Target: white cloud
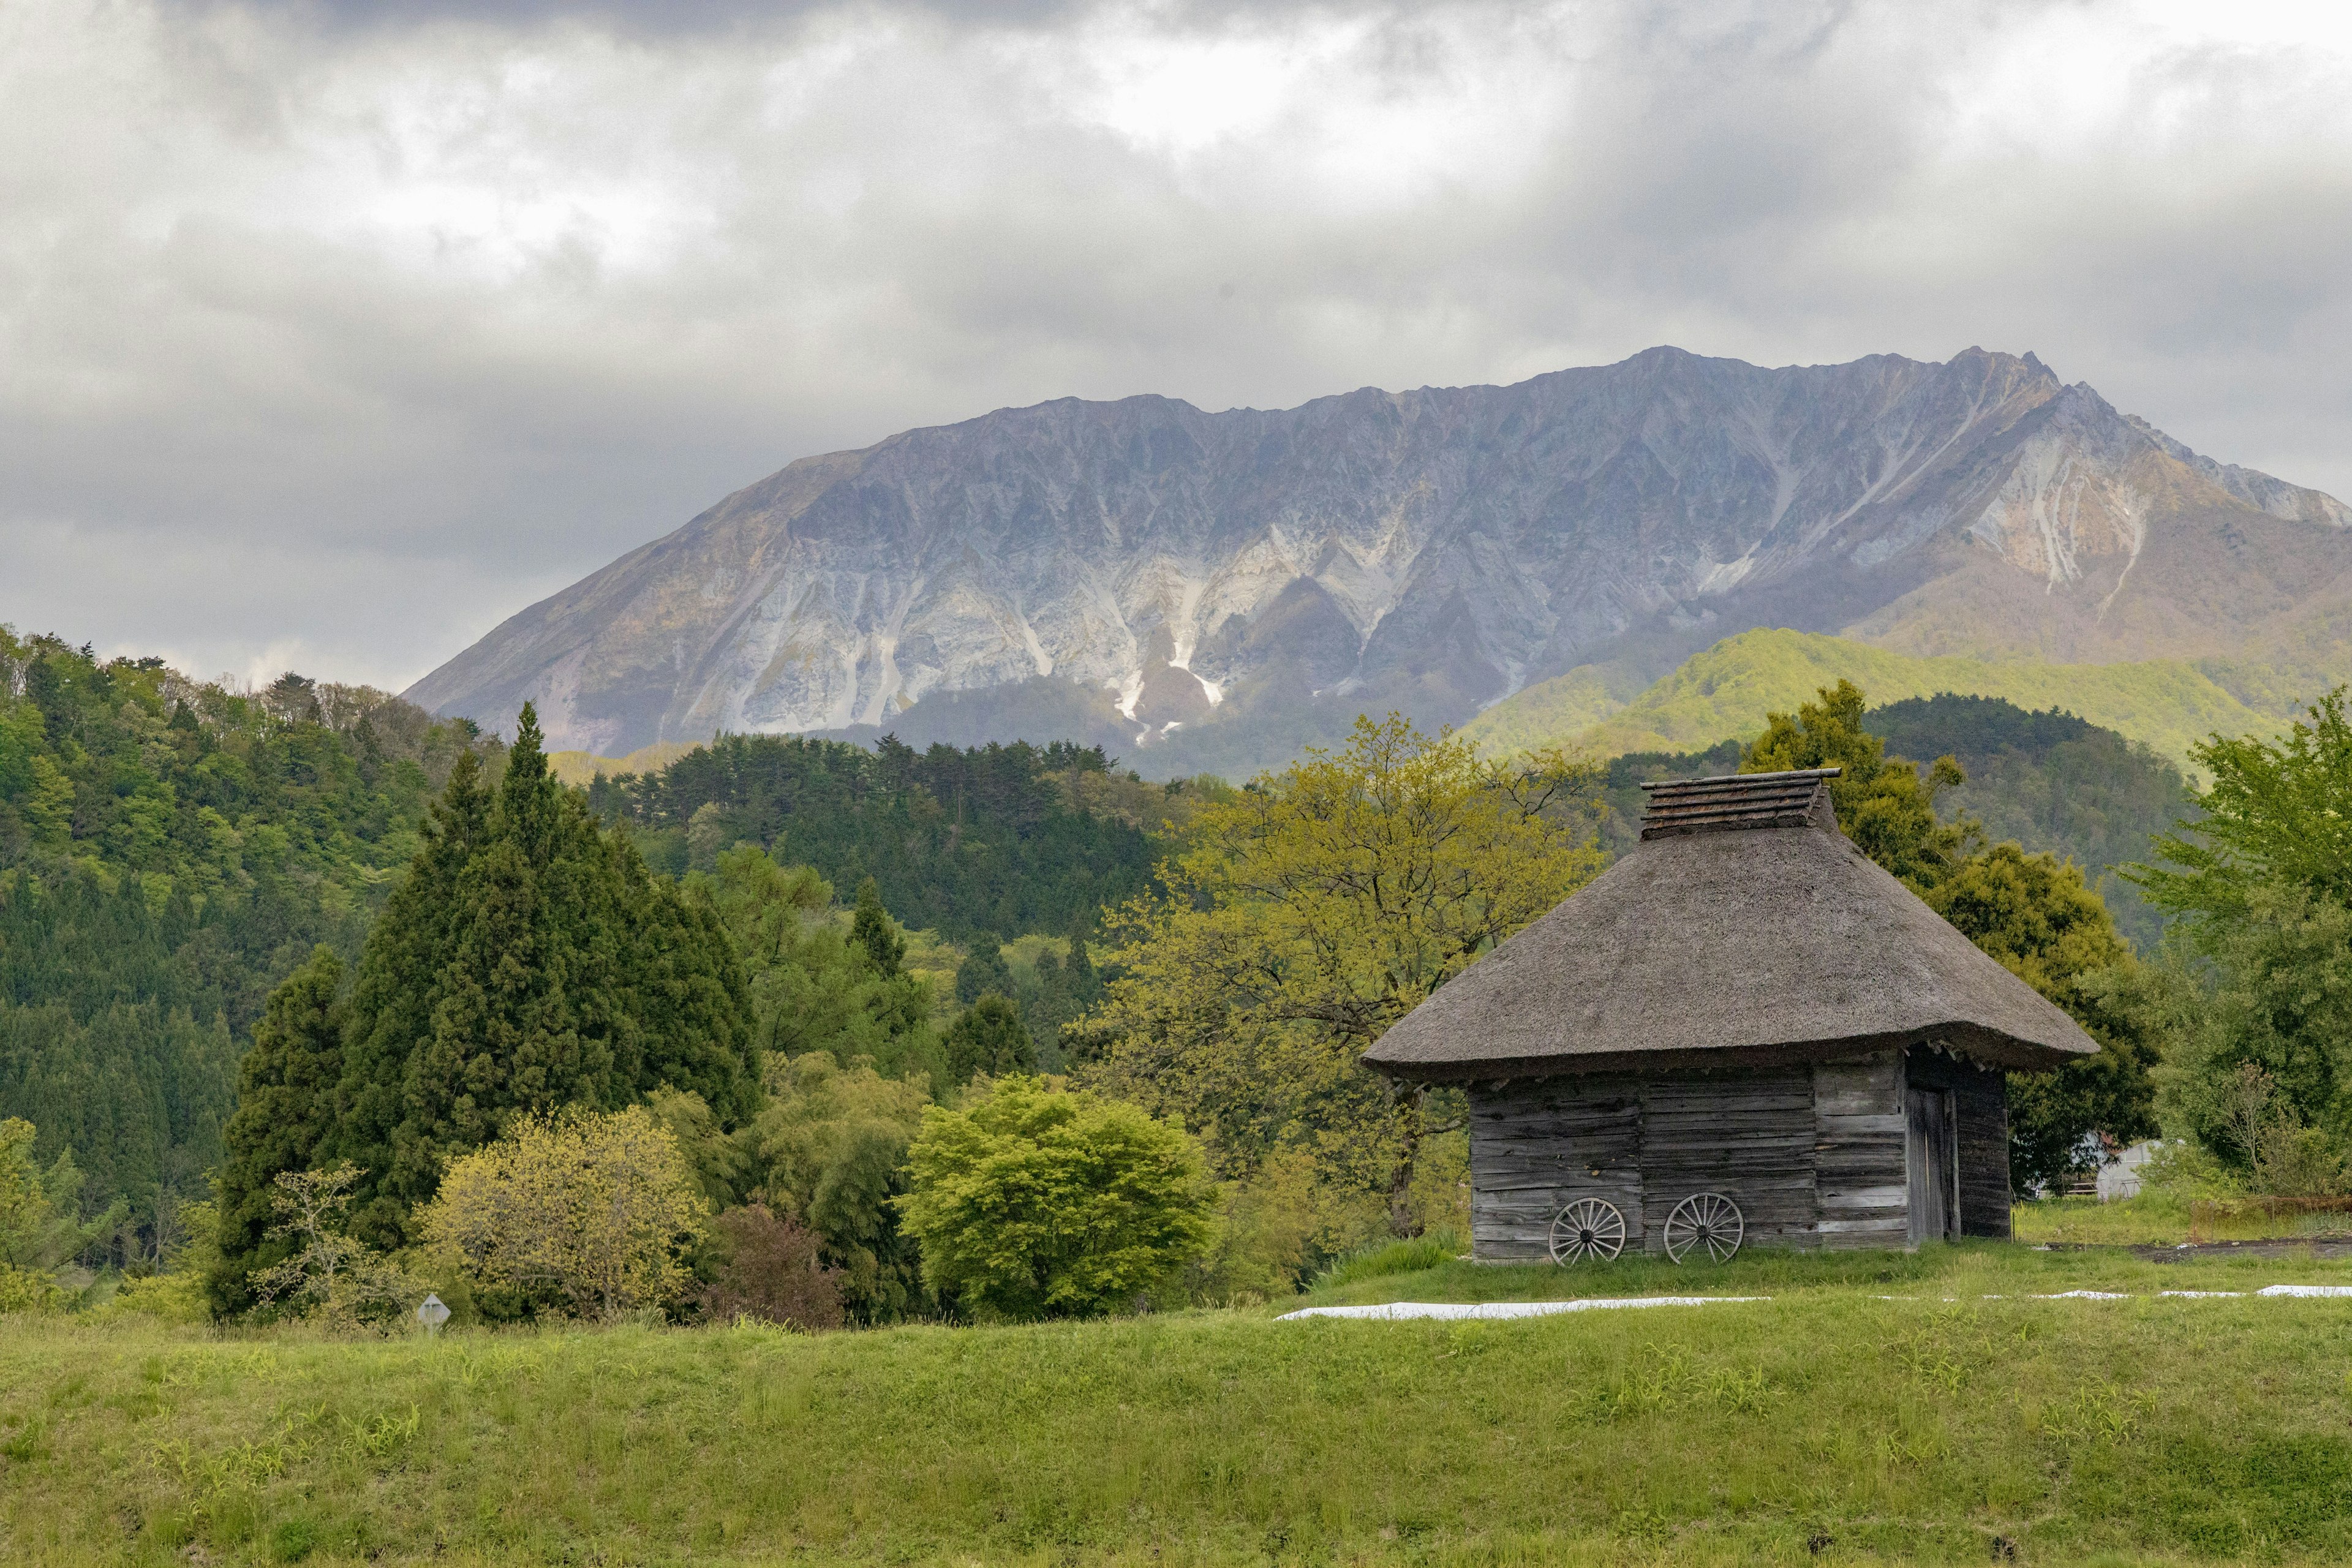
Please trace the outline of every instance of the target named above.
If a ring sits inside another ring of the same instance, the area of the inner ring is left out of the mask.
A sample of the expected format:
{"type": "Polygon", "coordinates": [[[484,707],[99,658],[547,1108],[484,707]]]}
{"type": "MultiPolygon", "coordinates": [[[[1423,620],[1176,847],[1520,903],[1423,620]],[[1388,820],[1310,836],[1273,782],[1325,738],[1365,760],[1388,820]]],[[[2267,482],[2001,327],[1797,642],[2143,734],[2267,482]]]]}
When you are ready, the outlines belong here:
{"type": "Polygon", "coordinates": [[[1160,390],[1212,406],[1284,404],[1358,385],[1507,379],[1666,342],[1770,363],[2026,348],[2213,455],[2352,492],[2352,284],[2340,259],[2352,235],[2352,38],[2336,8],[2255,5],[1831,5],[1044,9],[1003,24],[931,8],[820,5],[776,19],[659,10],[478,16],[21,0],[0,17],[0,620],[227,669],[285,658],[317,675],[404,684],[511,612],[794,457],[1019,401],[1160,390]]]}

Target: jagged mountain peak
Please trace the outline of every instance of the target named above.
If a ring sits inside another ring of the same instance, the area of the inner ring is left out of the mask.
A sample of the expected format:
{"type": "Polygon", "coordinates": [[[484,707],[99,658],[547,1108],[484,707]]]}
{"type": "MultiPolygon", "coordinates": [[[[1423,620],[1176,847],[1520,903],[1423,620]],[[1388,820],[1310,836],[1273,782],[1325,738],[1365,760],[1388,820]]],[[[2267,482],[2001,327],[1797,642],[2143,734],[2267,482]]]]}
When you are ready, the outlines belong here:
{"type": "Polygon", "coordinates": [[[1509,386],[1360,388],[1283,410],[1203,411],[1177,398],[1055,399],[798,461],[504,625],[410,690],[414,700],[500,725],[534,698],[554,744],[610,753],[719,731],[816,731],[968,739],[1074,733],[1107,741],[1158,770],[1245,771],[1337,731],[1362,708],[1401,707],[1427,722],[1457,721],[1531,682],[1587,664],[1638,686],[1695,647],[1751,624],[1856,632],[1915,651],[2028,651],[2091,659],[2181,651],[2181,640],[2244,638],[2345,575],[2347,509],[2332,498],[2200,456],[2028,355],[1969,349],[1941,363],[1882,354],[1840,364],[1766,368],[1660,345],[1612,365],[1561,370],[1509,386]],[[2234,529],[2236,597],[2211,582],[2211,541],[2234,529]]]}

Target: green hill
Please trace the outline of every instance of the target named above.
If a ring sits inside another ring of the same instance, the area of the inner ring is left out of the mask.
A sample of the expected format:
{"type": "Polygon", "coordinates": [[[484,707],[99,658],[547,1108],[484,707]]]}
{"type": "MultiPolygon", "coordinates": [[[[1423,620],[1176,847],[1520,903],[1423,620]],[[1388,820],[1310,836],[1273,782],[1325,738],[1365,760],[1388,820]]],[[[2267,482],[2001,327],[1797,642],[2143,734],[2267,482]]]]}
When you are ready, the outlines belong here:
{"type": "Polygon", "coordinates": [[[2342,1359],[2352,1300],[2157,1296],[2352,1279],[2343,1260],[2240,1258],[2153,1263],[2115,1247],[2056,1253],[1981,1241],[1898,1254],[1746,1253],[1727,1265],[1680,1268],[1647,1258],[1573,1270],[1457,1264],[1328,1288],[1317,1302],[1692,1294],[1769,1300],[1496,1321],[1269,1321],[1273,1307],[1013,1328],[919,1327],[808,1336],[759,1327],[492,1332],[355,1342],[19,1319],[0,1333],[0,1456],[8,1560],[31,1563],[597,1563],[1409,1564],[1633,1563],[2342,1562],[2352,1549],[2352,1459],[2342,1359]],[[2032,1300],[2086,1289],[2130,1300],[2032,1300]]]}
{"type": "Polygon", "coordinates": [[[1493,750],[1507,752],[1540,745],[1579,742],[1607,756],[1630,752],[1696,751],[1728,737],[1749,737],[1761,731],[1770,711],[1787,711],[1841,678],[1853,680],[1875,705],[1945,693],[2000,698],[2025,710],[2061,710],[2133,740],[2185,766],[2189,744],[2211,733],[2272,732],[2280,716],[2250,707],[2188,663],[2168,660],[2107,665],[2066,665],[1906,656],[1836,637],[1759,628],[1717,642],[1622,706],[1612,706],[1594,671],[1583,668],[1531,687],[1488,710],[1464,728],[1463,734],[1493,750]]]}
{"type": "Polygon", "coordinates": [[[132,1201],[135,1224],[109,1246],[124,1255],[152,1252],[175,1201],[199,1194],[235,1091],[236,1063],[269,990],[321,942],[354,957],[371,918],[414,851],[428,802],[462,751],[504,754],[465,721],[439,721],[383,692],[286,677],[257,693],[193,682],[152,658],[102,660],[54,637],[20,637],[0,626],[0,1115],[32,1121],[43,1164],[70,1148],[97,1205],[117,1194],[132,1201]]]}
{"type": "Polygon", "coordinates": [[[2055,711],[2029,712],[1998,699],[1944,694],[1931,699],[1906,699],[1869,711],[1864,725],[1886,742],[1889,754],[1922,761],[1949,754],[1961,763],[1968,782],[1940,798],[1938,811],[1948,818],[1963,811],[1979,819],[1992,841],[2015,840],[2031,851],[2049,851],[2073,858],[2103,897],[2124,933],[2146,949],[2161,936],[2162,920],[2116,868],[2149,858],[2149,838],[2195,813],[2182,773],[2151,748],[2077,718],[2055,711]]]}

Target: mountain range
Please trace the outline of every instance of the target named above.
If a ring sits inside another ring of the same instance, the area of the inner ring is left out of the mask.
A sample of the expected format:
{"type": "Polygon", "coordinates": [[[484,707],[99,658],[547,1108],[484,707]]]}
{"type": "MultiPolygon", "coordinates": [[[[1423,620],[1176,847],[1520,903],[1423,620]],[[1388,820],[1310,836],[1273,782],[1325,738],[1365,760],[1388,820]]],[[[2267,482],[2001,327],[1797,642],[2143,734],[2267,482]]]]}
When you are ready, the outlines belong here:
{"type": "Polygon", "coordinates": [[[1971,349],[1938,364],[1883,354],[1839,365],[1766,368],[1658,347],[1611,366],[1568,370],[1511,385],[1355,392],[1285,410],[1207,413],[1169,397],[1051,401],[798,461],[503,624],[405,693],[425,708],[502,728],[531,699],[554,746],[610,754],[726,731],[793,731],[962,743],[1049,735],[1104,743],[1156,777],[1203,770],[1244,774],[1344,731],[1358,712],[1401,709],[1420,721],[1557,737],[1603,721],[1702,648],[1757,626],[1833,635],[1912,658],[2083,665],[2172,660],[2252,711],[2274,714],[2352,667],[2352,509],[2328,495],[2201,456],[2035,359],[1971,349]]]}

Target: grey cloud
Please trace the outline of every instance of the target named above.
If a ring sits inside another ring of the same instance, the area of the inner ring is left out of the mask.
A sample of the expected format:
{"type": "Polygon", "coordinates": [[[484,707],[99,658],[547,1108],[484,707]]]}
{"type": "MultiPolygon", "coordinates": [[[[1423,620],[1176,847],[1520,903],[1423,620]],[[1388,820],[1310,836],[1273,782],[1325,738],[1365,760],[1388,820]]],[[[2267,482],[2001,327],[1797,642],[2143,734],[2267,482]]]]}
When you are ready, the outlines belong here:
{"type": "Polygon", "coordinates": [[[2105,53],[2059,62],[2108,106],[2073,124],[2020,98],[2015,135],[1986,104],[2053,7],[1926,11],[1899,5],[1127,11],[1088,6],[994,7],[751,7],[722,35],[652,6],[544,16],[529,6],[354,22],[360,8],[42,10],[1,72],[0,398],[0,619],[229,669],[283,656],[313,673],[404,684],[509,614],[794,457],[1049,396],[1167,392],[1209,406],[1283,405],[1356,386],[1506,380],[1666,342],[1769,363],[2027,349],[2205,452],[2352,493],[2352,284],[2343,274],[2352,153],[2329,110],[2352,72],[2338,53],[2233,45],[2127,53],[2133,29],[2095,6],[2067,8],[2105,53]],[[1150,69],[1184,58],[1207,62],[1170,85],[1150,69]]]}

